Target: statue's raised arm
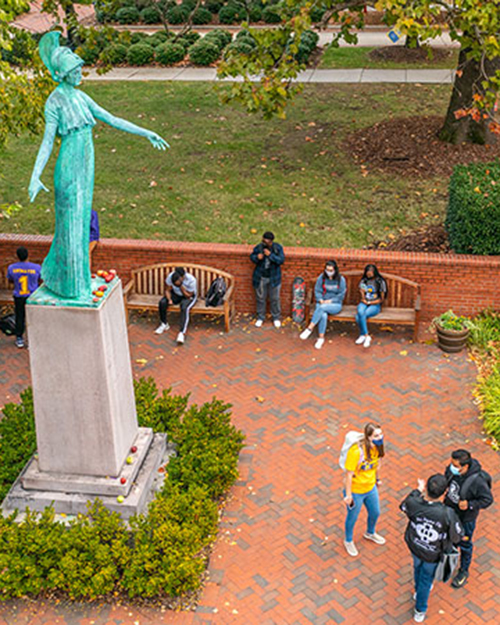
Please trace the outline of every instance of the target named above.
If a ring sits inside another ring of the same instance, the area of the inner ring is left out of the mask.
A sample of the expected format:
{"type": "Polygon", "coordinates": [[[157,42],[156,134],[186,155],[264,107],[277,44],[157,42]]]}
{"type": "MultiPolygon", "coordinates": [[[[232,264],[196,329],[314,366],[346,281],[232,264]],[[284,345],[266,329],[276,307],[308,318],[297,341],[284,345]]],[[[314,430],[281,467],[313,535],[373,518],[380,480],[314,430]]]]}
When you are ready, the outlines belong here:
{"type": "Polygon", "coordinates": [[[55,81],[59,83],[47,100],[45,107],[45,132],[36,160],[29,187],[30,200],[34,201],[40,190],[49,191],[41,181],[41,176],[52,151],[56,134],[62,138],[54,175],[55,205],[55,233],[51,247],[42,267],[42,277],[46,287],[62,300],[69,299],[75,303],[88,304],[92,298],[88,248],[94,181],[94,151],[92,129],[98,120],[124,131],[147,138],[156,149],[165,150],[169,145],[158,134],[115,116],[98,105],[87,95],[76,88],[82,81],[82,59],[68,48],[59,45],[60,32],[53,31],[43,36],[39,45],[40,56],[55,81]]]}

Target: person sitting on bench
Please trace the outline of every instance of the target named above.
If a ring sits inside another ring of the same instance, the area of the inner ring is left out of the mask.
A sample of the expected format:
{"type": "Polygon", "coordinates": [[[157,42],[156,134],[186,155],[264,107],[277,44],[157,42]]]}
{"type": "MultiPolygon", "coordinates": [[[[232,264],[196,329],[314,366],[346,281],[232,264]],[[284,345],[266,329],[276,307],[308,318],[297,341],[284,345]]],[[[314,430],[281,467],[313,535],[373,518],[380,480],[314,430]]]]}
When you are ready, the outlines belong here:
{"type": "Polygon", "coordinates": [[[159,301],[159,314],[161,323],[155,331],[156,334],[161,334],[170,327],[167,321],[167,310],[170,305],[180,305],[180,330],[177,339],[178,344],[183,344],[185,340],[185,336],[189,322],[189,314],[197,299],[197,283],[196,279],[192,274],[188,273],[181,267],[176,267],[174,271],[169,274],[166,279],[166,287],[165,296],[159,301]]]}

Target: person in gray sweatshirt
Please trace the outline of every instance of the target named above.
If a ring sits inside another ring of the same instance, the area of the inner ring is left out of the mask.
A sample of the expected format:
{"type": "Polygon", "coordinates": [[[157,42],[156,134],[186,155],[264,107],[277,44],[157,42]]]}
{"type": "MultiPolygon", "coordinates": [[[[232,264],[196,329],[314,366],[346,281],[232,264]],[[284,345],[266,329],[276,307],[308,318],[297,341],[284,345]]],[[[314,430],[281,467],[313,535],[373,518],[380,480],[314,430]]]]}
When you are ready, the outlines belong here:
{"type": "Polygon", "coordinates": [[[318,338],[315,344],[315,349],[321,349],[324,343],[324,337],[327,325],[328,315],[336,315],[341,311],[347,288],[345,279],[340,273],[335,259],[326,262],[325,268],[318,278],[315,285],[315,293],[316,307],[310,324],[300,335],[301,340],[306,340],[312,333],[315,326],[318,325],[318,338]]]}

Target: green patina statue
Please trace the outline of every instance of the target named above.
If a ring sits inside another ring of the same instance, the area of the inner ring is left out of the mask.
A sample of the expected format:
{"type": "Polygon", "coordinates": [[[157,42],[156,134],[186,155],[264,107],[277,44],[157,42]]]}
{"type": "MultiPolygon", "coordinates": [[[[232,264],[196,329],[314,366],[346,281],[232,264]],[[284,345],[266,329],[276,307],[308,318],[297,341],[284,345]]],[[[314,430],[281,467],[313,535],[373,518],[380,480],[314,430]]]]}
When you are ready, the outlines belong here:
{"type": "Polygon", "coordinates": [[[55,233],[51,247],[42,267],[42,278],[53,300],[72,300],[73,304],[87,305],[91,300],[91,276],[89,262],[89,236],[94,180],[94,151],[92,129],[97,119],[118,129],[147,138],[155,148],[164,150],[169,146],[159,135],[113,115],[98,105],[86,94],[75,88],[81,83],[83,60],[68,48],[59,45],[60,32],[53,31],[43,36],[39,45],[40,56],[53,77],[59,84],[47,100],[45,107],[45,133],[39,150],[29,186],[29,195],[32,203],[41,189],[48,191],[40,177],[51,154],[56,134],[62,138],[54,175],[55,199],[55,233]]]}

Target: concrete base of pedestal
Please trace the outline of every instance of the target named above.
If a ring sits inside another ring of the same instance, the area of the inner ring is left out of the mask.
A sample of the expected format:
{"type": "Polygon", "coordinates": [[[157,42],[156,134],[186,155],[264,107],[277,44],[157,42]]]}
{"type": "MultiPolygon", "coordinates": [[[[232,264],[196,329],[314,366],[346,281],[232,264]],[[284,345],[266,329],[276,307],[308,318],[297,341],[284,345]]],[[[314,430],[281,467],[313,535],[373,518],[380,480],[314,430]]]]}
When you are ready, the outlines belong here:
{"type": "MultiPolygon", "coordinates": [[[[125,519],[145,511],[154,494],[152,486],[159,469],[168,461],[168,456],[165,434],[155,434],[146,455],[129,492],[122,503],[118,502],[116,494],[96,494],[104,491],[103,478],[86,476],[78,476],[72,486],[69,481],[69,476],[64,476],[69,489],[65,492],[25,489],[22,485],[23,480],[33,465],[33,458],[29,462],[16,480],[2,504],[3,515],[10,514],[16,510],[22,513],[27,509],[34,511],[41,512],[49,506],[53,507],[56,513],[69,515],[86,514],[88,510],[87,502],[99,498],[108,510],[116,511],[125,519]],[[93,494],[82,492],[81,479],[85,480],[86,488],[94,489],[93,494]],[[92,487],[92,480],[96,481],[92,487]]],[[[42,474],[45,480],[48,474],[42,474]]],[[[108,486],[112,486],[110,478],[108,486]]]]}
{"type": "Polygon", "coordinates": [[[97,496],[127,496],[146,457],[153,439],[153,432],[151,428],[140,428],[132,446],[137,451],[129,453],[130,463],[125,462],[120,473],[117,477],[105,476],[87,476],[74,474],[48,473],[40,470],[37,455],[33,456],[25,468],[21,477],[22,487],[26,490],[69,492],[75,492],[97,496]]]}

